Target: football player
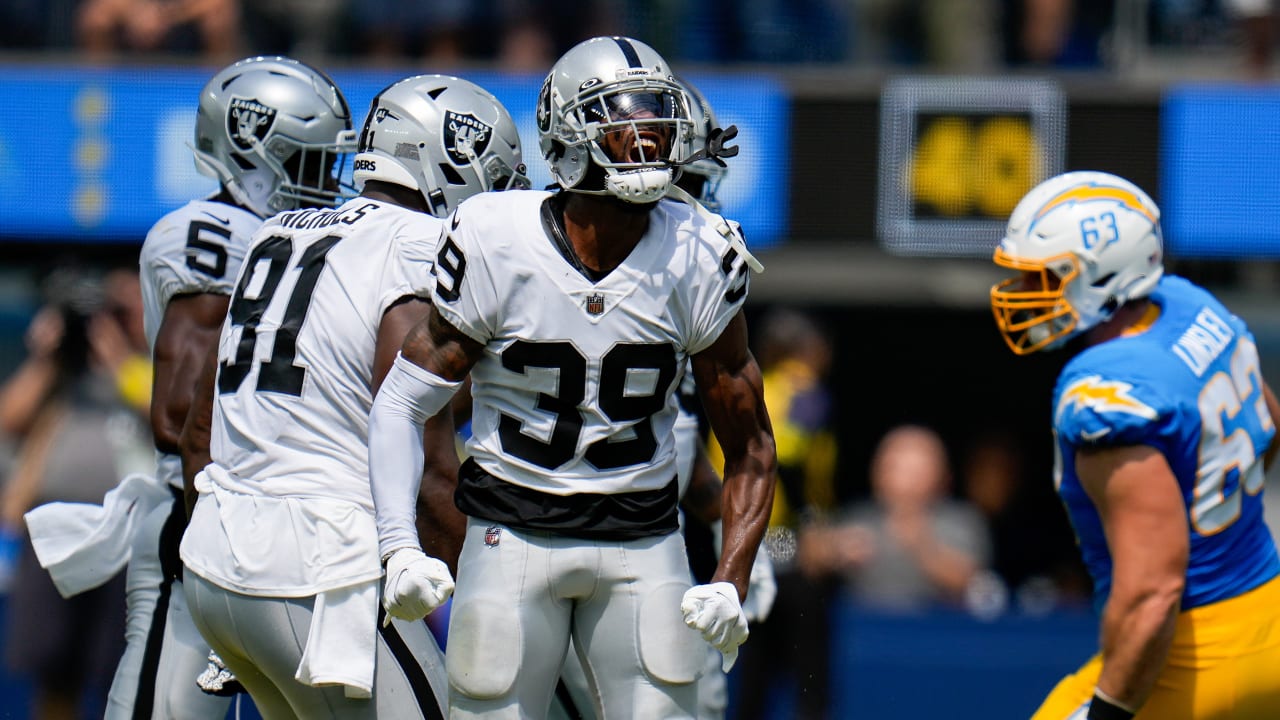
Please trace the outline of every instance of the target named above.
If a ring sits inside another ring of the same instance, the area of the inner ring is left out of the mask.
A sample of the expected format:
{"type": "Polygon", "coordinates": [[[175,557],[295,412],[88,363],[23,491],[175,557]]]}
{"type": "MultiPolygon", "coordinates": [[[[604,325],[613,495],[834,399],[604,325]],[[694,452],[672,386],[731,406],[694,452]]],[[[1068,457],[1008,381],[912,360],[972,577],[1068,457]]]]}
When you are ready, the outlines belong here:
{"type": "MultiPolygon", "coordinates": [[[[378,594],[382,572],[367,471],[367,420],[373,398],[408,329],[425,315],[431,266],[444,217],[466,197],[485,191],[527,186],[515,122],[496,98],[476,85],[452,76],[426,75],[404,79],[383,90],[372,102],[354,162],[354,180],[364,185],[360,195],[335,209],[285,212],[267,221],[254,237],[235,288],[221,337],[209,407],[194,408],[183,438],[188,473],[208,431],[210,463],[191,480],[200,494],[180,550],[187,572],[184,586],[197,626],[269,718],[439,718],[447,688],[441,653],[422,622],[379,623],[378,594]]],[[[436,437],[454,463],[452,418],[443,416],[436,437]]]]}
{"type": "Polygon", "coordinates": [[[239,61],[218,72],[202,89],[198,104],[194,151],[197,169],[219,181],[219,192],[207,199],[193,201],[161,218],[148,233],[140,253],[145,332],[155,360],[150,416],[157,455],[157,479],[170,485],[174,501],[148,514],[139,527],[127,572],[128,596],[127,649],[117,669],[109,697],[107,718],[223,718],[230,699],[201,692],[195,678],[205,669],[209,648],[192,624],[182,590],[178,543],[186,523],[178,442],[203,361],[216,344],[234,282],[252,234],[265,217],[291,208],[332,205],[338,196],[334,164],[354,141],[350,113],[341,92],[324,74],[300,62],[285,57],[257,57],[239,61]]]}
{"type": "Polygon", "coordinates": [[[1018,274],[992,287],[990,298],[997,324],[1009,347],[1019,355],[1065,347],[1072,353],[1054,389],[1055,479],[1095,586],[1095,603],[1101,613],[1101,652],[1057,685],[1036,714],[1035,719],[1247,720],[1280,717],[1280,562],[1262,515],[1263,476],[1277,449],[1274,422],[1280,408],[1263,378],[1253,337],[1244,323],[1204,289],[1164,271],[1159,209],[1145,192],[1122,178],[1099,172],[1072,172],[1052,178],[1032,189],[1014,210],[993,261],[1018,274]]]}
{"type": "MultiPolygon", "coordinates": [[[[699,403],[694,378],[686,369],[675,396],[679,411],[673,427],[681,510],[681,525],[695,583],[710,580],[721,543],[721,482],[708,457],[700,430],[699,403]]],[[[551,717],[593,718],[595,702],[584,672],[575,651],[567,654],[562,675],[564,690],[557,688],[556,699],[563,707],[553,702],[551,717]]],[[[711,212],[720,213],[717,191],[727,172],[727,164],[715,156],[701,158],[683,166],[676,184],[711,212]]],[[[727,677],[721,666],[721,655],[715,648],[708,646],[706,661],[698,682],[698,708],[696,717],[700,720],[722,720],[727,707],[727,677]]],[[[751,571],[748,595],[742,605],[749,623],[765,620],[777,591],[771,563],[765,544],[760,545],[751,571]]],[[[691,83],[681,78],[680,83],[688,94],[691,104],[694,149],[706,148],[709,138],[723,133],[708,101],[691,83]]]]}
{"type": "Polygon", "coordinates": [[[448,662],[451,717],[544,717],[571,637],[605,717],[694,717],[703,638],[720,650],[727,670],[748,633],[741,603],[771,504],[775,454],[757,366],[747,348],[743,306],[751,258],[738,234],[721,219],[684,202],[665,200],[678,165],[693,159],[691,103],[661,56],[642,42],[603,36],[575,46],[556,62],[542,87],[537,114],[540,147],[561,190],[478,195],[453,212],[439,246],[431,314],[410,333],[374,404],[370,428],[370,461],[382,556],[388,567],[384,602],[392,615],[417,619],[447,598],[453,582],[444,564],[420,551],[413,525],[423,422],[443,408],[469,371],[474,409],[468,459],[460,470],[456,504],[468,517],[451,617],[448,662]],[[688,356],[712,427],[727,447],[723,500],[724,548],[712,583],[692,587],[677,517],[678,488],[674,446],[675,392],[688,356]]]}

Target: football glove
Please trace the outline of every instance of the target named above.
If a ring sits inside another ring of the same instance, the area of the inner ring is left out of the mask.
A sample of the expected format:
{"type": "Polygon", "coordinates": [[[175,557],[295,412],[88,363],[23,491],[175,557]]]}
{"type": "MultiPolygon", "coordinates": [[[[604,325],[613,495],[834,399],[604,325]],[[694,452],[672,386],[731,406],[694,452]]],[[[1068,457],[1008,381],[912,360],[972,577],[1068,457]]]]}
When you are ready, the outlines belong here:
{"type": "Polygon", "coordinates": [[[769,614],[777,595],[777,588],[772,563],[767,547],[762,543],[759,548],[750,573],[747,597],[742,606],[743,611],[747,619],[752,622],[759,622],[765,620],[769,614]]]}
{"type": "Polygon", "coordinates": [[[722,669],[727,673],[736,661],[739,646],[746,640],[749,634],[747,619],[740,604],[735,586],[727,581],[712,584],[698,585],[687,590],[682,599],[681,608],[686,625],[699,631],[705,640],[722,654],[722,669]]]}
{"type": "Polygon", "coordinates": [[[419,549],[406,547],[393,551],[386,560],[386,574],[383,598],[383,604],[387,616],[383,624],[389,624],[392,617],[408,621],[420,620],[444,603],[453,592],[454,582],[446,564],[438,559],[430,557],[419,549]]]}
{"type": "Polygon", "coordinates": [[[204,693],[222,697],[230,697],[246,691],[232,672],[225,665],[215,651],[210,650],[208,656],[208,664],[206,668],[196,679],[196,683],[204,693]]]}

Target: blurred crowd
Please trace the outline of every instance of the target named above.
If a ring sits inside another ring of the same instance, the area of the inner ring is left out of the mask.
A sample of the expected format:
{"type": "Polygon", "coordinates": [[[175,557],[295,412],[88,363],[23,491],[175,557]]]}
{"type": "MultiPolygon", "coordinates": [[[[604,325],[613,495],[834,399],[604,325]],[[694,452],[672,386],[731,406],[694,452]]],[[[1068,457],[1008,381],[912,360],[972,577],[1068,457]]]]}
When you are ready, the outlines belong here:
{"type": "Polygon", "coordinates": [[[79,51],[98,57],[130,57],[142,54],[188,55],[214,63],[249,54],[282,54],[319,61],[348,58],[362,62],[414,63],[444,66],[480,61],[513,71],[542,72],[553,59],[580,40],[604,33],[644,38],[668,58],[685,63],[807,63],[922,66],[952,72],[980,72],[1028,66],[1068,68],[1105,68],[1115,56],[1116,32],[1137,32],[1152,44],[1246,44],[1251,64],[1259,68],[1269,65],[1275,16],[1270,0],[686,0],[590,0],[573,4],[544,0],[144,0],[0,0],[0,47],[7,49],[79,51]]]}

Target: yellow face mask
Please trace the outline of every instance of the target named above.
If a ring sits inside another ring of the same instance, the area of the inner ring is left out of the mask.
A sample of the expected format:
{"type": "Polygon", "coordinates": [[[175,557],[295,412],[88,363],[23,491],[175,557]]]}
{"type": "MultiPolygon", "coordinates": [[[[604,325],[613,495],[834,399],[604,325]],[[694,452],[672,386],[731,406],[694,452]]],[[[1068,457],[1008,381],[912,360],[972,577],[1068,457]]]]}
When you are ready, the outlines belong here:
{"type": "Polygon", "coordinates": [[[1010,349],[1016,354],[1025,355],[1051,347],[1071,334],[1078,323],[1079,316],[1064,296],[1064,291],[1079,274],[1079,265],[1070,253],[1040,260],[1017,258],[998,247],[993,256],[994,264],[1019,272],[1019,275],[1000,282],[990,289],[990,302],[997,326],[1010,349]],[[1061,267],[1066,260],[1072,269],[1063,276],[1049,270],[1050,266],[1061,267]]]}

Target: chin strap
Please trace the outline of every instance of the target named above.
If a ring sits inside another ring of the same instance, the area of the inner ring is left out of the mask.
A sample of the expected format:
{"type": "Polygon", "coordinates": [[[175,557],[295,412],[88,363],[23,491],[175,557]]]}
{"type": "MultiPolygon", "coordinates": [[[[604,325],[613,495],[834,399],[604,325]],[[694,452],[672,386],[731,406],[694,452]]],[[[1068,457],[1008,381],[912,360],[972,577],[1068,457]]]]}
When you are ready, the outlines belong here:
{"type": "Polygon", "coordinates": [[[720,234],[725,237],[731,247],[739,253],[750,268],[757,273],[764,272],[764,267],[747,249],[741,233],[735,232],[728,221],[720,215],[713,213],[707,209],[695,198],[682,188],[673,183],[667,190],[667,196],[690,205],[700,215],[720,234]]]}

